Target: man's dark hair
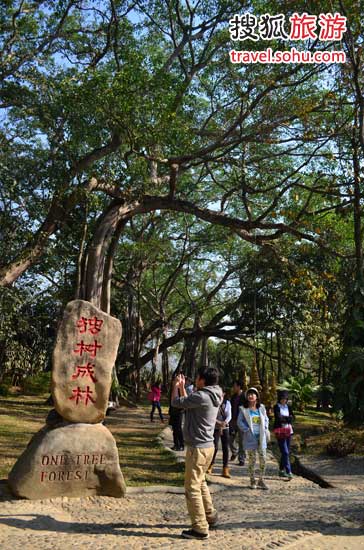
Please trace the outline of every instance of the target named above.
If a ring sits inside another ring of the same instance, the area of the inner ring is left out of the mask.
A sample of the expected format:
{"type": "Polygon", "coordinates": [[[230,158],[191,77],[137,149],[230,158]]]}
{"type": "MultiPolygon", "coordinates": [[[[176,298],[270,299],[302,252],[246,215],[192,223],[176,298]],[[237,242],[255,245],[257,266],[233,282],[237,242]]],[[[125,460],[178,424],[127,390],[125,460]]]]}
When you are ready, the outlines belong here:
{"type": "Polygon", "coordinates": [[[242,382],[240,380],[236,379],[235,381],[234,379],[233,386],[234,384],[240,387],[241,389],[242,385],[242,382]]]}
{"type": "Polygon", "coordinates": [[[217,369],[213,367],[203,367],[199,369],[198,370],[197,375],[202,379],[205,381],[205,385],[208,386],[213,385],[217,385],[219,380],[219,373],[217,369]]]}

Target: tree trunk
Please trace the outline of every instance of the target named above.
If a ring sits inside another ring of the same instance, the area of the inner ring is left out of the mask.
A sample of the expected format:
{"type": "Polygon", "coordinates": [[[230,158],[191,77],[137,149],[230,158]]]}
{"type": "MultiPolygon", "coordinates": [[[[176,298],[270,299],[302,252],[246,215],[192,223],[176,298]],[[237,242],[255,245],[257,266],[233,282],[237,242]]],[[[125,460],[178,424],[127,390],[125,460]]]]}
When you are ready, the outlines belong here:
{"type": "Polygon", "coordinates": [[[325,385],[327,384],[326,364],[325,356],[323,352],[321,350],[320,355],[322,355],[321,359],[322,363],[322,384],[325,385]]]}
{"type": "Polygon", "coordinates": [[[193,380],[195,379],[196,373],[196,353],[199,343],[200,339],[197,337],[193,337],[191,338],[187,338],[186,341],[185,365],[185,374],[193,380]]]}
{"type": "Polygon", "coordinates": [[[5,360],[6,344],[6,340],[5,340],[1,342],[0,343],[0,383],[2,383],[4,377],[5,371],[5,360]]]}
{"type": "Polygon", "coordinates": [[[125,226],[127,222],[125,220],[121,220],[118,224],[114,233],[111,240],[111,243],[108,249],[105,262],[103,278],[102,284],[101,299],[101,309],[110,315],[111,303],[111,286],[113,267],[113,263],[119,241],[120,235],[125,226]]]}
{"type": "Polygon", "coordinates": [[[85,219],[83,227],[83,231],[80,246],[77,262],[77,273],[76,282],[75,299],[81,298],[82,294],[82,275],[84,264],[84,256],[86,244],[86,240],[88,227],[88,222],[87,218],[88,214],[88,205],[86,204],[84,213],[85,219]]]}
{"type": "Polygon", "coordinates": [[[262,378],[261,373],[260,356],[257,345],[255,343],[254,355],[255,353],[255,362],[258,374],[259,379],[261,382],[262,378]]]}
{"type": "Polygon", "coordinates": [[[91,302],[97,307],[101,308],[102,295],[105,270],[105,264],[107,255],[113,234],[119,222],[119,205],[113,203],[100,217],[92,240],[88,247],[87,254],[86,270],[83,276],[83,286],[85,290],[84,299],[91,302]]]}
{"type": "Polygon", "coordinates": [[[207,347],[208,337],[203,337],[201,343],[200,363],[200,367],[207,367],[208,365],[208,351],[207,347]]]}
{"type": "Polygon", "coordinates": [[[152,360],[151,377],[152,383],[156,382],[156,377],[158,361],[159,350],[160,340],[161,335],[159,334],[158,333],[155,347],[155,351],[152,360]]]}
{"type": "Polygon", "coordinates": [[[273,357],[274,351],[274,347],[273,332],[271,332],[270,335],[270,372],[273,372],[274,370],[273,357]]]}
{"type": "Polygon", "coordinates": [[[322,378],[322,362],[323,356],[322,351],[319,352],[318,363],[317,381],[317,382],[319,385],[323,383],[322,378]]]}
{"type": "Polygon", "coordinates": [[[169,363],[168,352],[165,348],[162,353],[162,384],[165,392],[166,391],[167,391],[169,384],[169,363]]]}
{"type": "Polygon", "coordinates": [[[290,340],[291,361],[291,372],[292,376],[295,376],[296,374],[296,359],[294,341],[294,336],[292,332],[290,340]]]}
{"type": "Polygon", "coordinates": [[[218,348],[216,356],[216,364],[215,366],[220,373],[221,371],[222,364],[221,357],[221,352],[218,348]]]}
{"type": "Polygon", "coordinates": [[[353,157],[354,179],[354,232],[355,248],[356,270],[357,279],[363,274],[363,258],[362,245],[361,222],[361,195],[360,182],[361,178],[360,173],[360,167],[358,151],[358,146],[354,137],[353,142],[353,157]]]}
{"type": "Polygon", "coordinates": [[[131,282],[134,276],[133,270],[130,268],[127,274],[126,279],[127,281],[124,288],[125,295],[124,296],[125,305],[122,318],[123,334],[119,359],[120,365],[126,369],[132,383],[135,384],[135,377],[131,369],[135,370],[134,359],[137,354],[136,340],[137,318],[137,308],[135,302],[135,295],[132,289],[131,282]]]}
{"type": "Polygon", "coordinates": [[[277,364],[278,362],[277,369],[277,377],[279,384],[282,380],[282,363],[281,344],[281,338],[280,333],[278,330],[276,334],[277,348],[277,364]]]}
{"type": "Polygon", "coordinates": [[[175,370],[177,371],[182,370],[184,370],[185,375],[186,374],[185,367],[186,348],[186,342],[185,340],[183,347],[182,352],[179,359],[177,366],[175,370]]]}

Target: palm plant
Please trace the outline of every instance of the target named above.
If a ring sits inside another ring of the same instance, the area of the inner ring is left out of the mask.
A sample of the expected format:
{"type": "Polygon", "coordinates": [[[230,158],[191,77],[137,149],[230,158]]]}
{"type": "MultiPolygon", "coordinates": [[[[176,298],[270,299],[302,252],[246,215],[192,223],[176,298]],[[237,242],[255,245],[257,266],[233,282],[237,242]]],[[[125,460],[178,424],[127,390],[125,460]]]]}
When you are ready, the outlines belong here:
{"type": "Polygon", "coordinates": [[[302,373],[296,376],[288,376],[287,379],[282,382],[278,389],[286,389],[291,394],[293,403],[293,407],[300,411],[304,411],[307,404],[309,404],[314,398],[315,394],[319,388],[319,386],[315,384],[313,378],[311,374],[302,373]]]}

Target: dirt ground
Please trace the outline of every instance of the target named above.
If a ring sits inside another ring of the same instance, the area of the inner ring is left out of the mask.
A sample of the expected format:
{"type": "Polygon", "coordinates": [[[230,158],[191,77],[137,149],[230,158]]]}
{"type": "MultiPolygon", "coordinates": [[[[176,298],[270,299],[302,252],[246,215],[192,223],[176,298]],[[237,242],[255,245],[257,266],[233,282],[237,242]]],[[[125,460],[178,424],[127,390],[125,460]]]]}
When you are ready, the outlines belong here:
{"type": "MultiPolygon", "coordinates": [[[[336,462],[332,475],[347,477],[352,481],[348,484],[344,482],[331,489],[322,489],[309,481],[296,477],[290,482],[281,480],[277,475],[277,465],[271,455],[269,459],[266,480],[270,490],[252,492],[249,488],[246,467],[231,464],[232,479],[221,478],[221,458],[218,454],[216,466],[210,479],[214,502],[219,513],[219,525],[211,531],[209,540],[204,542],[188,541],[180,538],[181,530],[189,526],[182,488],[166,486],[150,487],[131,487],[123,500],[109,497],[65,498],[31,501],[14,500],[9,496],[4,483],[0,484],[0,549],[5,550],[70,550],[76,547],[95,550],[126,549],[164,549],[207,548],[223,550],[271,550],[279,548],[293,550],[364,550],[364,505],[362,479],[359,464],[352,465],[350,461],[342,462],[341,469],[336,462]],[[354,470],[356,475],[349,477],[354,470]]],[[[120,424],[120,437],[123,430],[132,429],[136,422],[148,430],[148,416],[137,411],[121,410],[110,420],[110,429],[120,424]]],[[[170,429],[166,428],[163,437],[164,445],[168,448],[171,444],[170,429]]],[[[329,465],[325,464],[325,476],[330,474],[329,465]]]]}

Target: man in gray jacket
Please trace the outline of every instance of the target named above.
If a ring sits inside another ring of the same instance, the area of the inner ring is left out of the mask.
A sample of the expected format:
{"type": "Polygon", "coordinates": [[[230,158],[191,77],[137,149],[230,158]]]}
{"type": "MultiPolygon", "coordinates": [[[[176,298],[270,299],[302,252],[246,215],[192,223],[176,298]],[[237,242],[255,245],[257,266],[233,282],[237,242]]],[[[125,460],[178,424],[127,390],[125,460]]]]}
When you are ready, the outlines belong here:
{"type": "Polygon", "coordinates": [[[203,368],[198,371],[195,384],[197,390],[188,397],[185,387],[185,377],[179,374],[173,382],[172,391],[172,406],[186,410],[184,429],[184,438],[186,447],[185,476],[185,493],[188,512],[191,517],[192,529],[182,531],[182,537],[203,540],[208,539],[209,525],[215,524],[217,520],[217,512],[213,505],[211,497],[206,481],[205,475],[214,455],[214,431],[218,409],[222,402],[223,394],[222,390],[218,385],[218,371],[214,368],[203,368]]]}

